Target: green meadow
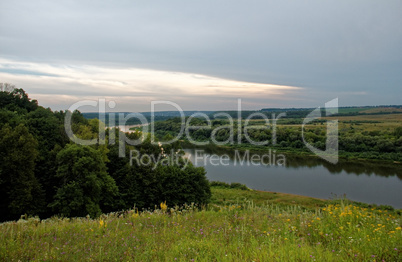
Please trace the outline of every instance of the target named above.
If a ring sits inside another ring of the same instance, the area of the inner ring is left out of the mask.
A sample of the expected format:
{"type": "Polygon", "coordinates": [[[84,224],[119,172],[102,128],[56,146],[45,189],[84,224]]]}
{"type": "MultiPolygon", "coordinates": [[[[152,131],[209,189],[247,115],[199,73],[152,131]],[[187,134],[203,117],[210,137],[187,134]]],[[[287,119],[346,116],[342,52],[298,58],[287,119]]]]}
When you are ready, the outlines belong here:
{"type": "Polygon", "coordinates": [[[68,218],[54,217],[44,220],[29,218],[0,224],[0,261],[192,261],[402,261],[402,252],[401,211],[351,202],[344,200],[324,200],[271,192],[265,192],[218,186],[213,186],[211,202],[208,206],[200,207],[193,205],[175,207],[163,202],[153,210],[145,210],[139,211],[134,208],[126,212],[105,214],[97,218],[68,218]]]}

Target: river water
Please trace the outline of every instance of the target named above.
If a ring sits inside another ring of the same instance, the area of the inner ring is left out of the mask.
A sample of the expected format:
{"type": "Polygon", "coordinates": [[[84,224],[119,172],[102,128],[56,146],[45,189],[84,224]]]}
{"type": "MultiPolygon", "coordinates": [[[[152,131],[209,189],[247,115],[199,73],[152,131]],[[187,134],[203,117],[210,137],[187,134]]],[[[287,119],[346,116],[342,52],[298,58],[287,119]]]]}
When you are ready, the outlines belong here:
{"type": "Polygon", "coordinates": [[[207,172],[207,177],[210,181],[237,182],[244,184],[253,189],[276,192],[296,194],[326,199],[344,196],[351,200],[382,205],[388,205],[398,208],[402,208],[402,166],[400,165],[374,163],[369,161],[354,162],[342,161],[335,165],[329,163],[321,159],[313,157],[304,157],[278,154],[274,151],[263,153],[254,154],[221,149],[189,149],[183,149],[187,157],[197,166],[204,166],[207,172]]]}

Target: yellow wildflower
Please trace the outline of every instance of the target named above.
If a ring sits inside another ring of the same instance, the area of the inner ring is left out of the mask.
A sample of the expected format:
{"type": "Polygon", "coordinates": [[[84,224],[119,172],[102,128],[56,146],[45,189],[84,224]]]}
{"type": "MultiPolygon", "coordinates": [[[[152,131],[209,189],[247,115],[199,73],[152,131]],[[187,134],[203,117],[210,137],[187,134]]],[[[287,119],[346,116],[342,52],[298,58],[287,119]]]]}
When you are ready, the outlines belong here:
{"type": "Polygon", "coordinates": [[[167,210],[167,206],[166,202],[167,201],[163,202],[160,204],[161,210],[165,212],[167,210]]]}

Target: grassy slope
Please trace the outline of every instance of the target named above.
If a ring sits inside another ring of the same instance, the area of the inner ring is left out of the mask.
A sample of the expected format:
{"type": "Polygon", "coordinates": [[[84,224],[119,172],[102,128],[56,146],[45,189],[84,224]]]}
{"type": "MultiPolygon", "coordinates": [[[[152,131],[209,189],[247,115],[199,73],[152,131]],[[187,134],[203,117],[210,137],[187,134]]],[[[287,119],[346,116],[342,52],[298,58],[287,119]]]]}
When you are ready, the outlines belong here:
{"type": "Polygon", "coordinates": [[[97,219],[82,218],[72,219],[62,219],[54,218],[40,222],[34,219],[0,224],[0,261],[48,261],[52,260],[65,261],[83,260],[96,261],[327,261],[402,261],[402,248],[401,217],[400,212],[380,210],[348,205],[342,201],[337,204],[322,200],[276,193],[233,189],[213,188],[213,198],[210,207],[199,211],[189,206],[180,211],[169,209],[137,213],[132,211],[121,214],[109,214],[97,219]]]}
{"type": "Polygon", "coordinates": [[[270,192],[254,190],[244,190],[234,189],[228,190],[223,188],[215,187],[213,189],[213,193],[210,206],[214,206],[235,205],[248,203],[248,201],[252,201],[254,205],[261,206],[261,205],[276,204],[281,206],[294,205],[298,205],[307,208],[313,209],[317,207],[323,207],[327,202],[327,200],[320,199],[304,196],[288,194],[284,193],[270,192]]]}

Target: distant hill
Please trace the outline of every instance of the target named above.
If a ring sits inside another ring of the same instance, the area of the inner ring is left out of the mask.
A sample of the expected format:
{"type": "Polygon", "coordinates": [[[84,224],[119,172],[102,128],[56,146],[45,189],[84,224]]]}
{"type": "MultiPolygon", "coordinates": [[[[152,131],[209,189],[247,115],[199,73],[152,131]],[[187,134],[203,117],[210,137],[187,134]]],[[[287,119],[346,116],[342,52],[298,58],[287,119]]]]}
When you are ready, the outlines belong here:
{"type": "MultiPolygon", "coordinates": [[[[152,120],[157,121],[161,121],[176,117],[181,117],[181,113],[178,111],[161,111],[153,113],[154,118],[152,119],[152,112],[138,112],[134,113],[126,112],[117,112],[102,114],[97,113],[93,112],[89,113],[81,113],[87,119],[104,118],[107,124],[110,125],[109,117],[114,115],[117,124],[121,113],[124,118],[131,114],[131,117],[126,121],[126,125],[132,125],[141,124],[141,120],[135,117],[141,115],[146,118],[147,122],[151,122],[152,120]]],[[[184,116],[187,117],[192,115],[196,113],[200,113],[208,115],[212,115],[215,111],[183,111],[184,116]]]]}
{"type": "MultiPolygon", "coordinates": [[[[132,114],[130,118],[126,120],[126,125],[132,125],[141,124],[140,119],[135,117],[142,115],[148,122],[155,121],[161,121],[170,119],[176,117],[181,117],[181,113],[178,111],[161,111],[153,113],[154,118],[152,119],[152,112],[139,112],[135,113],[123,112],[118,112],[102,114],[92,112],[90,113],[81,113],[87,119],[92,119],[101,117],[105,119],[107,124],[109,125],[109,116],[114,114],[116,124],[121,113],[126,118],[129,114],[132,114]]],[[[338,107],[338,114],[334,114],[331,116],[344,116],[367,115],[389,114],[402,113],[402,105],[382,105],[380,106],[366,106],[338,107]]],[[[316,108],[264,108],[260,110],[249,110],[241,111],[241,118],[246,118],[256,112],[265,114],[268,118],[272,118],[273,115],[277,116],[281,113],[286,113],[286,116],[282,116],[281,118],[304,118],[316,108]]],[[[225,113],[234,118],[238,118],[238,112],[234,110],[230,110],[228,111],[183,111],[184,116],[188,117],[197,113],[205,114],[212,119],[214,118],[214,114],[219,113],[225,113]]],[[[325,115],[325,108],[321,108],[323,115],[325,115]]]]}

